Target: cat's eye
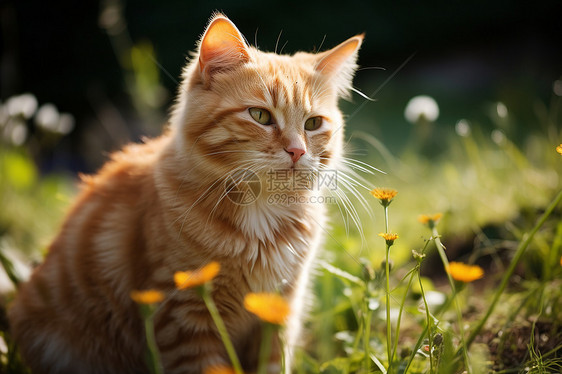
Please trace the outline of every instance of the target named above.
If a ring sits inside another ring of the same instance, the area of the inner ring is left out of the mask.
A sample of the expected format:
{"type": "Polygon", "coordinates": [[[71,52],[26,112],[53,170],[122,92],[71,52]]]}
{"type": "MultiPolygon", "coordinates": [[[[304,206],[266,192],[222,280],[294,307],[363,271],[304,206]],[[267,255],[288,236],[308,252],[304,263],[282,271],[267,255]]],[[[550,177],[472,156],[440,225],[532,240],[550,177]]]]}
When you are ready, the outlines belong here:
{"type": "Polygon", "coordinates": [[[306,120],[304,127],[306,131],[312,131],[317,130],[321,126],[323,121],[322,117],[318,116],[316,117],[312,117],[306,120]]]}
{"type": "Polygon", "coordinates": [[[263,125],[268,125],[272,124],[272,117],[270,113],[270,112],[265,109],[252,107],[253,108],[249,108],[249,112],[252,118],[257,122],[263,125]]]}

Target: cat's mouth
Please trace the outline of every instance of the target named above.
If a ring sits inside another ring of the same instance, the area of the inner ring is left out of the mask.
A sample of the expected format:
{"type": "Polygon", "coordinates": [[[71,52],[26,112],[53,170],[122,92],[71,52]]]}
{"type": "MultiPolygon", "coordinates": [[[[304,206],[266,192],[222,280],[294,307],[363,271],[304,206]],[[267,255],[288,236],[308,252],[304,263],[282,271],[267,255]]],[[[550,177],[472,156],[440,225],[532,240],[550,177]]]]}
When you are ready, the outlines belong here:
{"type": "Polygon", "coordinates": [[[302,157],[295,161],[293,160],[288,160],[286,163],[286,168],[290,170],[307,169],[311,168],[313,163],[314,163],[311,157],[307,155],[302,157]]]}

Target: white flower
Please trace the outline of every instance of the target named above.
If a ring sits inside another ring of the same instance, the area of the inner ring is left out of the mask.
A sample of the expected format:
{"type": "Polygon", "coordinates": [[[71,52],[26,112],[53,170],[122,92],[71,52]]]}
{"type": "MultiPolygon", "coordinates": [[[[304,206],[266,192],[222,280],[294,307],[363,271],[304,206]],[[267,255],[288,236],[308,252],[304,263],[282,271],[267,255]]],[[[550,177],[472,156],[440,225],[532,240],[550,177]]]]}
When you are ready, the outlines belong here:
{"type": "Polygon", "coordinates": [[[553,84],[553,90],[554,94],[558,96],[562,96],[562,80],[556,80],[553,84]]]}
{"type": "Polygon", "coordinates": [[[504,144],[506,140],[506,136],[505,135],[501,130],[496,129],[492,131],[491,136],[492,140],[498,145],[500,145],[504,144]]]}
{"type": "Polygon", "coordinates": [[[52,104],[48,103],[41,106],[38,111],[35,118],[36,123],[41,127],[52,132],[56,132],[59,122],[60,116],[57,108],[52,104]]]}
{"type": "Polygon", "coordinates": [[[24,121],[14,120],[13,123],[11,130],[10,139],[13,145],[19,146],[23,145],[26,139],[27,139],[28,131],[24,121]]]}
{"type": "Polygon", "coordinates": [[[458,135],[462,137],[465,137],[469,135],[471,131],[470,125],[468,121],[464,119],[462,119],[457,122],[455,126],[455,130],[458,135]]]}
{"type": "Polygon", "coordinates": [[[9,115],[13,117],[20,115],[26,119],[31,118],[37,109],[37,101],[35,97],[31,94],[27,93],[9,98],[6,103],[9,115]]]}
{"type": "Polygon", "coordinates": [[[74,116],[68,113],[61,113],[60,116],[58,125],[57,130],[57,132],[64,135],[69,133],[74,129],[75,121],[74,116]]]}
{"type": "Polygon", "coordinates": [[[508,110],[506,106],[502,102],[498,102],[496,106],[496,110],[498,117],[502,118],[506,118],[508,114],[508,110]]]}
{"type": "Polygon", "coordinates": [[[406,106],[404,114],[405,118],[411,123],[415,124],[421,119],[423,118],[431,122],[435,121],[439,115],[439,108],[436,102],[432,97],[425,95],[419,95],[421,96],[416,96],[411,99],[406,106]]]}

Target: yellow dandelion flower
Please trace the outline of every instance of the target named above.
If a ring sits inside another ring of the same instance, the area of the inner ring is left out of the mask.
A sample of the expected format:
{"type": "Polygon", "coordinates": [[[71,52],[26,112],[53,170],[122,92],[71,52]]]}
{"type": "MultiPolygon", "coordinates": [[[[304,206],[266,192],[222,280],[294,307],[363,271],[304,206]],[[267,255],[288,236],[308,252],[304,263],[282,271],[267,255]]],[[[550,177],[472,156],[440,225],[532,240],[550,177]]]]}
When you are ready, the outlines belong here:
{"type": "Polygon", "coordinates": [[[280,295],[272,293],[250,293],[245,296],[244,302],[244,306],[247,310],[256,315],[263,321],[279,325],[284,324],[288,316],[290,309],[288,302],[280,295]]]}
{"type": "Polygon", "coordinates": [[[561,144],[557,146],[556,149],[557,152],[562,155],[562,144],[561,144]]]}
{"type": "Polygon", "coordinates": [[[427,215],[423,214],[419,216],[418,217],[418,221],[423,224],[427,224],[431,229],[435,226],[442,216],[442,213],[438,213],[431,215],[427,215]]]}
{"type": "Polygon", "coordinates": [[[235,370],[231,367],[223,365],[214,365],[208,367],[204,369],[204,374],[235,374],[235,370]]]}
{"type": "Polygon", "coordinates": [[[379,233],[378,235],[384,238],[388,246],[392,246],[393,245],[395,240],[399,238],[400,237],[396,234],[388,233],[379,233]]]}
{"type": "Polygon", "coordinates": [[[438,213],[431,215],[427,215],[423,214],[418,217],[418,221],[424,224],[427,224],[432,221],[435,223],[442,217],[442,213],[438,213]]]}
{"type": "Polygon", "coordinates": [[[370,192],[375,198],[379,199],[381,204],[385,207],[389,205],[392,200],[397,194],[398,193],[396,190],[387,188],[376,188],[370,191],[370,192]]]}
{"type": "Polygon", "coordinates": [[[161,302],[164,298],[163,293],[157,290],[153,289],[147,290],[135,290],[131,291],[130,296],[133,301],[139,304],[153,304],[161,302]]]}
{"type": "Polygon", "coordinates": [[[463,263],[457,262],[450,262],[447,270],[455,280],[467,283],[481,278],[484,276],[484,272],[482,268],[476,265],[468,265],[463,263]]]}
{"type": "Polygon", "coordinates": [[[208,264],[197,270],[191,271],[179,271],[174,274],[174,279],[176,287],[180,290],[202,285],[208,282],[214,278],[218,274],[220,270],[220,265],[217,261],[213,261],[208,264]]]}

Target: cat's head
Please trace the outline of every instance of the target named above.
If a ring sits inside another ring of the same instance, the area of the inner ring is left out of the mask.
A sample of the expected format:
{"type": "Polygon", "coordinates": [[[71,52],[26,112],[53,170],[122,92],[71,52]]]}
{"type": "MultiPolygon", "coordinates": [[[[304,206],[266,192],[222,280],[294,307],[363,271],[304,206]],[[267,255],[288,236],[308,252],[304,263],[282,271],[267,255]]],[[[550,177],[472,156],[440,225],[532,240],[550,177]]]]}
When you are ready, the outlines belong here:
{"type": "Polygon", "coordinates": [[[330,50],[320,53],[297,53],[291,56],[263,52],[248,45],[234,24],[223,15],[217,14],[212,18],[198,45],[198,50],[184,70],[182,83],[171,121],[177,140],[178,151],[183,153],[199,171],[211,178],[220,178],[237,169],[249,169],[261,175],[281,170],[326,170],[334,168],[341,154],[344,122],[338,106],[338,98],[348,96],[356,66],[357,52],[363,40],[363,35],[353,37],[330,50]]]}

